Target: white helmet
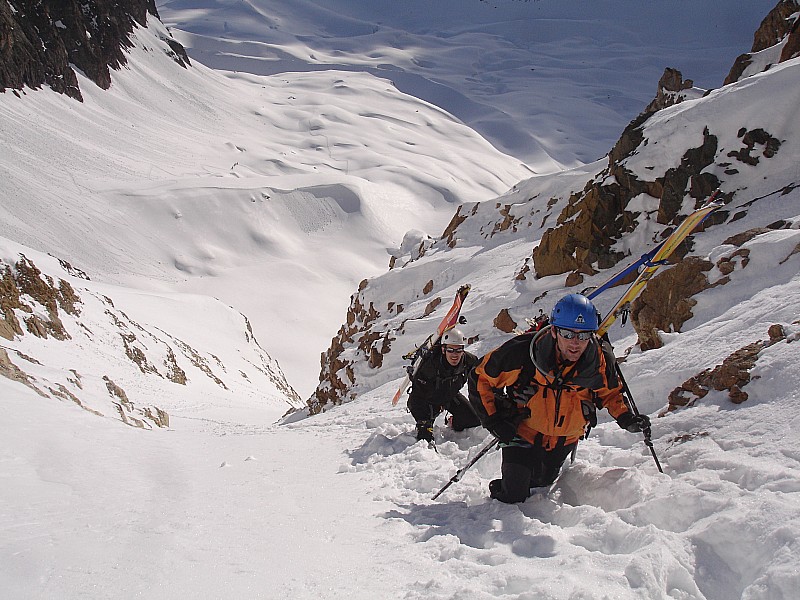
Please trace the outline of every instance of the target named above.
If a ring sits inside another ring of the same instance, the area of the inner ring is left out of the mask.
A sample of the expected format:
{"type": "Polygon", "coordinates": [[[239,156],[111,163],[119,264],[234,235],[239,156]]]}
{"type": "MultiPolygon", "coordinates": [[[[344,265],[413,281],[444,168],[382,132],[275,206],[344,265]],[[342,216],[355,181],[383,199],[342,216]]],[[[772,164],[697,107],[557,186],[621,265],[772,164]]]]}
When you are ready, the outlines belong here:
{"type": "Polygon", "coordinates": [[[453,328],[444,333],[440,342],[444,345],[455,345],[462,346],[466,345],[466,339],[462,332],[459,329],[453,328]]]}

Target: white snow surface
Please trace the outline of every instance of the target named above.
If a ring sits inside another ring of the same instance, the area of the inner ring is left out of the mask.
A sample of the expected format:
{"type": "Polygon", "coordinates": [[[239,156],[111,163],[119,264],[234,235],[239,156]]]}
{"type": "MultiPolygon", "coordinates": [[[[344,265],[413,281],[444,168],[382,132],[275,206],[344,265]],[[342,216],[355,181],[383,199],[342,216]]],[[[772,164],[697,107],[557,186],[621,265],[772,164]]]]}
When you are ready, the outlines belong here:
{"type": "MultiPolygon", "coordinates": [[[[73,340],[0,339],[11,360],[41,381],[62,382],[72,368],[85,374],[86,397],[102,399],[104,374],[136,393],[136,402],[168,411],[170,428],[133,429],[108,412],[109,399],[87,404],[103,417],[0,376],[0,597],[17,599],[84,598],[497,599],[793,599],[800,587],[800,419],[797,414],[800,340],[800,189],[778,195],[774,187],[798,181],[797,161],[764,184],[742,171],[732,182],[749,197],[765,197],[746,218],[755,227],[786,219],[789,225],[749,241],[750,263],[733,271],[730,283],[704,293],[683,333],[665,334],[663,349],[630,353],[624,368],[639,408],[653,417],[653,443],[665,472],[661,474],[639,436],[622,431],[605,417],[552,487],[515,506],[489,500],[486,485],[499,474],[500,453],[490,452],[434,502],[431,497],[489,440],[484,429],[458,433],[437,425],[438,452],[414,441],[411,417],[388,401],[399,383],[399,351],[379,374],[364,378],[358,398],[314,417],[277,422],[286,400],[250,367],[281,364],[289,382],[304,395],[316,385],[319,353],[326,349],[360,280],[382,274],[391,255],[405,260],[446,226],[458,203],[479,202],[486,212],[497,201],[567,195],[599,171],[597,159],[652,96],[664,66],[678,66],[701,87],[717,87],[773,2],[489,1],[387,2],[159,1],[161,16],[199,59],[185,71],[163,53],[164,27],[154,20],[137,32],[127,67],[113,74],[112,90],[103,93],[80,75],[83,105],[45,90],[0,94],[0,259],[13,264],[21,251],[49,275],[65,278],[96,307],[111,299],[117,318],[143,326],[148,353],[163,354],[166,340],[181,340],[241,376],[227,392],[191,370],[190,360],[178,357],[194,382],[184,388],[140,374],[112,349],[113,332],[99,309],[84,308],[86,334],[76,319],[64,319],[73,340]],[[656,419],[673,387],[765,334],[772,323],[783,324],[788,339],[762,350],[741,406],[713,391],[695,406],[656,419]],[[69,261],[92,279],[74,278],[46,252],[69,261]],[[522,76],[532,63],[546,73],[532,83],[522,76]],[[260,346],[245,336],[243,313],[249,317],[260,346]],[[527,41],[533,27],[544,47],[527,41]],[[403,74],[393,85],[381,71],[403,74]]],[[[470,280],[468,333],[484,334],[470,350],[480,354],[505,338],[488,327],[500,304],[530,316],[532,298],[564,284],[560,276],[508,287],[534,240],[509,241],[507,233],[445,251],[434,243],[426,257],[369,282],[376,297],[413,297],[434,276],[443,295],[470,280]]],[[[735,147],[736,127],[762,127],[785,138],[780,156],[798,157],[796,103],[743,120],[748,103],[799,89],[796,60],[763,76],[759,93],[748,80],[711,94],[690,118],[729,116],[721,146],[735,147]]],[[[675,140],[631,157],[631,169],[665,169],[685,136],[698,133],[677,115],[699,101],[688,101],[648,125],[649,138],[675,140]]],[[[692,253],[715,260],[734,251],[713,228],[698,237],[692,253]]],[[[437,314],[408,324],[402,344],[421,341],[437,314]]],[[[624,250],[647,251],[652,232],[639,230],[624,250]]],[[[634,345],[625,329],[614,332],[617,349],[634,345]]],[[[480,239],[479,225],[467,222],[464,231],[480,239]]]]}

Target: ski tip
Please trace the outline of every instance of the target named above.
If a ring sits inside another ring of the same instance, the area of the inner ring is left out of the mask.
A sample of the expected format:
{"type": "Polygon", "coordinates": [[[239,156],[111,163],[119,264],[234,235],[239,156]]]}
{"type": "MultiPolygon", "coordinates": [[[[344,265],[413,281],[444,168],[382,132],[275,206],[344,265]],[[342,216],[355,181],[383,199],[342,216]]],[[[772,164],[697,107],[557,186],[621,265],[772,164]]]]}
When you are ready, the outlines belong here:
{"type": "Polygon", "coordinates": [[[717,188],[709,197],[705,202],[706,206],[715,206],[715,208],[722,207],[725,203],[724,197],[724,193],[721,188],[717,188]]]}

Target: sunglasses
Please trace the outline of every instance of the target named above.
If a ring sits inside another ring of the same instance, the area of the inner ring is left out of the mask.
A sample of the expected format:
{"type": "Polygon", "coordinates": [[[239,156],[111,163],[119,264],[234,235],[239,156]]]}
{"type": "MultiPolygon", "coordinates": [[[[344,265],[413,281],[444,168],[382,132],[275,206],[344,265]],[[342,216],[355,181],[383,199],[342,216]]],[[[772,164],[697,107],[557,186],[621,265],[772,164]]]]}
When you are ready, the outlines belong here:
{"type": "Polygon", "coordinates": [[[565,339],[571,340],[577,337],[579,340],[584,341],[591,339],[591,338],[594,333],[593,331],[582,331],[578,332],[567,329],[561,328],[556,328],[558,334],[565,339]]]}
{"type": "Polygon", "coordinates": [[[445,347],[445,352],[449,354],[460,354],[464,352],[464,348],[455,348],[445,347]]]}

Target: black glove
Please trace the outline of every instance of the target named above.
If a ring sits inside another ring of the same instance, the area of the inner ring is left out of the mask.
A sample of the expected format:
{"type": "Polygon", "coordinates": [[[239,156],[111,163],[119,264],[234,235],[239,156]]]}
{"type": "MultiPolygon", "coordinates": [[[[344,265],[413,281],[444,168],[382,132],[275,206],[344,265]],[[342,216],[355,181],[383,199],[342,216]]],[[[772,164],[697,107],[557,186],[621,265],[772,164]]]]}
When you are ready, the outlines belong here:
{"type": "Polygon", "coordinates": [[[497,420],[495,423],[487,422],[486,428],[501,442],[506,443],[511,442],[516,435],[517,426],[513,422],[506,420],[497,420]]]}
{"type": "Polygon", "coordinates": [[[518,425],[525,419],[530,417],[530,409],[526,407],[517,408],[513,406],[505,406],[501,405],[497,412],[485,419],[483,426],[502,442],[506,443],[511,441],[516,435],[518,425]]]}
{"type": "Polygon", "coordinates": [[[634,414],[630,412],[625,412],[616,419],[617,422],[620,427],[630,432],[636,433],[649,430],[650,428],[650,418],[646,415],[638,414],[634,414]]]}

